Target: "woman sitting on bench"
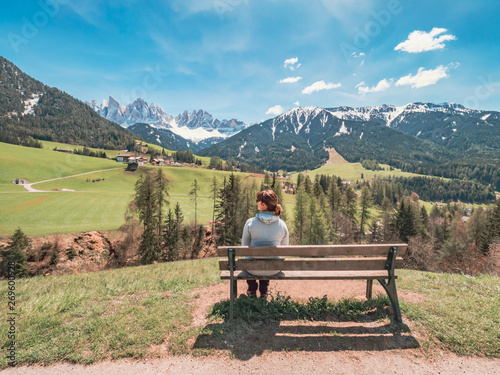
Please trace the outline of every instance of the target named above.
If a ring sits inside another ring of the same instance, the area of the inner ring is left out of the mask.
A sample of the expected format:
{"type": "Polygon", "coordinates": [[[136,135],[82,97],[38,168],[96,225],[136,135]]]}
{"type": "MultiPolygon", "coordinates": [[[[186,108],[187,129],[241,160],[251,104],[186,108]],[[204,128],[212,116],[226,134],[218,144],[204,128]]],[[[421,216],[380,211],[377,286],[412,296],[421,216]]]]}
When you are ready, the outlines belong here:
{"type": "MultiPolygon", "coordinates": [[[[289,244],[289,235],[286,223],[279,218],[282,212],[282,207],[278,202],[278,198],[275,192],[269,189],[269,190],[262,191],[257,194],[257,205],[260,212],[254,218],[248,219],[243,230],[242,241],[242,246],[259,247],[271,247],[289,244]]],[[[259,280],[258,284],[256,280],[247,280],[248,286],[247,296],[251,298],[255,298],[257,289],[259,290],[261,298],[267,298],[269,280],[259,280]]],[[[258,271],[247,270],[247,272],[257,276],[268,276],[280,272],[280,270],[258,271]]]]}

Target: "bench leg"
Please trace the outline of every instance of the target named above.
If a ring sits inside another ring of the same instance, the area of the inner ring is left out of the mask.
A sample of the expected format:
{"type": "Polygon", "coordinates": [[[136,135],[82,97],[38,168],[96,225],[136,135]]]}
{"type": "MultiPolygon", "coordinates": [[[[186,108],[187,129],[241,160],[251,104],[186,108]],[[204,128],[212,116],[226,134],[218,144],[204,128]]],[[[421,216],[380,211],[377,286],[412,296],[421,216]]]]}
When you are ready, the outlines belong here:
{"type": "Polygon", "coordinates": [[[234,249],[228,249],[228,255],[230,274],[230,320],[233,320],[234,306],[234,301],[237,294],[237,282],[234,276],[235,264],[235,253],[234,249]]]}
{"type": "Polygon", "coordinates": [[[368,279],[367,282],[366,293],[366,297],[368,300],[372,299],[372,291],[373,279],[368,279]]]}
{"type": "Polygon", "coordinates": [[[384,288],[390,300],[392,307],[394,315],[394,318],[397,323],[402,323],[402,319],[397,294],[396,288],[395,279],[391,278],[387,283],[384,279],[377,279],[384,288]]]}

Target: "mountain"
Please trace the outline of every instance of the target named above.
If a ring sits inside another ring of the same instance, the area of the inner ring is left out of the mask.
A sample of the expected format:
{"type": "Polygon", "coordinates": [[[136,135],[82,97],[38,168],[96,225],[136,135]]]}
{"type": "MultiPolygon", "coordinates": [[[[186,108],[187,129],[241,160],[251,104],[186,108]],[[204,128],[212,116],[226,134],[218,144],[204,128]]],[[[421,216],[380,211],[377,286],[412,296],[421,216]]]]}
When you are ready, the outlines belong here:
{"type": "Polygon", "coordinates": [[[9,61],[0,56],[0,141],[18,144],[30,137],[43,140],[75,144],[91,147],[110,149],[123,149],[133,142],[138,137],[116,124],[103,118],[82,102],[55,88],[47,86],[25,74],[9,61]]]}
{"type": "Polygon", "coordinates": [[[108,100],[104,100],[100,106],[99,106],[95,100],[85,103],[88,105],[101,116],[122,126],[125,127],[138,123],[144,123],[153,124],[158,127],[169,128],[169,124],[175,119],[169,115],[159,106],[155,104],[148,105],[146,101],[140,98],[137,99],[132,103],[126,106],[121,105],[117,100],[110,96],[108,100]]]}
{"type": "Polygon", "coordinates": [[[486,156],[500,159],[500,112],[468,109],[461,105],[454,103],[435,104],[427,103],[412,103],[399,107],[388,105],[356,108],[342,107],[327,109],[333,115],[342,119],[360,121],[374,121],[405,133],[434,143],[455,151],[463,152],[471,156],[486,156]]]}
{"type": "MultiPolygon", "coordinates": [[[[227,138],[239,132],[247,127],[246,124],[235,119],[227,120],[221,120],[215,119],[212,115],[205,111],[201,110],[191,112],[185,111],[174,118],[174,117],[168,114],[159,106],[155,104],[150,105],[141,98],[137,99],[132,103],[126,106],[122,105],[110,95],[109,100],[104,100],[100,106],[95,100],[86,103],[95,111],[104,118],[126,127],[139,123],[147,124],[159,130],[167,130],[183,138],[196,148],[201,149],[207,146],[227,138]]],[[[144,131],[143,127],[136,127],[129,129],[132,131],[144,131]]],[[[158,135],[169,133],[161,132],[158,135]]]]}
{"type": "Polygon", "coordinates": [[[325,149],[333,147],[348,161],[355,162],[364,159],[373,159],[396,166],[407,164],[431,167],[467,156],[474,157],[488,157],[496,160],[500,160],[500,128],[498,112],[469,110],[456,104],[437,105],[429,103],[413,103],[403,107],[388,106],[354,108],[344,107],[325,109],[314,107],[295,108],[281,115],[250,127],[232,137],[202,151],[199,155],[241,159],[271,170],[299,170],[316,168],[326,161],[328,156],[325,149]]]}

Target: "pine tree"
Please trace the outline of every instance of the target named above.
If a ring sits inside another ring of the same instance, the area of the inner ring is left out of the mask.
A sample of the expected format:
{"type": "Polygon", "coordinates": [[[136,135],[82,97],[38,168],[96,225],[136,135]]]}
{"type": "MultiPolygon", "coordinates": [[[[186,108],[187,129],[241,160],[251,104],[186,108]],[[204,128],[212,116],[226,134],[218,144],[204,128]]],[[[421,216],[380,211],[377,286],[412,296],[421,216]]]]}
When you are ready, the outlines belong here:
{"type": "Polygon", "coordinates": [[[405,242],[408,242],[408,238],[417,234],[417,230],[415,224],[416,219],[414,215],[414,212],[411,207],[410,201],[406,199],[402,199],[396,212],[393,218],[392,224],[396,230],[399,235],[400,239],[405,242]]]}
{"type": "Polygon", "coordinates": [[[353,227],[357,227],[356,211],[357,195],[355,191],[350,186],[346,188],[342,197],[341,206],[341,210],[344,215],[349,218],[351,222],[353,227]]]}
{"type": "Polygon", "coordinates": [[[194,179],[194,181],[192,185],[192,189],[189,193],[190,196],[192,196],[195,204],[195,220],[194,225],[195,223],[195,229],[197,226],[197,202],[199,187],[196,179],[194,179]]]}
{"type": "Polygon", "coordinates": [[[294,209],[294,235],[296,239],[297,244],[302,244],[306,242],[307,219],[308,207],[307,200],[307,196],[304,184],[301,184],[297,191],[296,197],[296,201],[294,209]]]}
{"type": "Polygon", "coordinates": [[[265,176],[261,187],[261,190],[265,190],[271,188],[271,180],[269,175],[268,172],[265,172],[265,176]]]}
{"type": "Polygon", "coordinates": [[[174,210],[169,209],[167,215],[164,225],[163,239],[163,243],[164,253],[163,260],[168,261],[174,261],[178,259],[180,251],[181,244],[181,240],[183,217],[182,211],[178,202],[174,210]]]}
{"type": "Polygon", "coordinates": [[[309,176],[310,175],[306,175],[303,182],[305,190],[305,191],[308,195],[312,194],[312,182],[309,176]]]}
{"type": "Polygon", "coordinates": [[[323,211],[321,207],[318,203],[317,199],[311,197],[309,209],[310,218],[309,221],[309,233],[308,244],[326,244],[327,233],[325,226],[325,220],[323,215],[323,211]]]}
{"type": "Polygon", "coordinates": [[[168,193],[167,191],[168,183],[161,169],[159,169],[156,176],[152,177],[151,175],[141,176],[136,183],[135,188],[135,200],[140,222],[144,225],[144,230],[141,239],[141,243],[139,247],[139,252],[141,256],[141,262],[144,264],[149,264],[160,260],[163,224],[163,206],[169,202],[164,198],[168,193]]]}
{"type": "Polygon", "coordinates": [[[219,191],[219,201],[216,208],[217,212],[217,217],[216,230],[218,237],[218,245],[232,245],[240,243],[244,223],[241,221],[248,219],[242,217],[239,207],[241,191],[240,182],[237,176],[231,173],[228,180],[224,177],[223,185],[219,191]]]}
{"type": "Polygon", "coordinates": [[[497,199],[496,205],[492,212],[488,222],[481,238],[480,245],[480,250],[484,253],[488,253],[491,243],[494,238],[500,237],[500,199],[497,199]]]}
{"type": "Polygon", "coordinates": [[[282,189],[282,185],[280,181],[275,181],[275,186],[273,187],[273,191],[277,194],[279,204],[282,206],[282,210],[281,219],[286,222],[288,218],[288,217],[287,213],[285,209],[283,193],[282,189]]]}
{"type": "Polygon", "coordinates": [[[318,198],[323,195],[323,189],[320,183],[320,175],[317,174],[315,177],[315,181],[313,187],[313,194],[315,198],[318,198]]]}
{"type": "Polygon", "coordinates": [[[361,197],[360,201],[361,209],[360,219],[359,232],[360,236],[363,237],[365,233],[365,227],[370,219],[371,215],[369,211],[372,206],[372,195],[370,190],[367,185],[364,185],[361,190],[361,197]]]}
{"type": "Polygon", "coordinates": [[[168,191],[168,181],[161,168],[159,168],[155,177],[155,183],[158,207],[157,215],[158,215],[157,222],[158,220],[157,227],[158,241],[162,242],[161,241],[163,220],[163,207],[166,205],[170,205],[166,198],[169,196],[168,191]]]}
{"type": "Polygon", "coordinates": [[[211,192],[211,196],[210,196],[213,200],[213,207],[212,228],[212,235],[211,242],[215,244],[215,219],[216,207],[218,192],[219,188],[217,179],[214,175],[213,177],[210,192],[211,192]]]}
{"type": "Polygon", "coordinates": [[[6,248],[6,250],[2,255],[2,265],[1,269],[3,277],[10,278],[8,277],[19,278],[28,277],[29,275],[27,255],[31,250],[31,242],[27,236],[24,233],[21,228],[18,228],[11,237],[6,248]]]}
{"type": "Polygon", "coordinates": [[[201,224],[197,229],[195,236],[195,238],[192,249],[191,255],[191,259],[197,259],[201,250],[202,250],[203,246],[203,242],[205,235],[205,230],[204,228],[201,224]]]}

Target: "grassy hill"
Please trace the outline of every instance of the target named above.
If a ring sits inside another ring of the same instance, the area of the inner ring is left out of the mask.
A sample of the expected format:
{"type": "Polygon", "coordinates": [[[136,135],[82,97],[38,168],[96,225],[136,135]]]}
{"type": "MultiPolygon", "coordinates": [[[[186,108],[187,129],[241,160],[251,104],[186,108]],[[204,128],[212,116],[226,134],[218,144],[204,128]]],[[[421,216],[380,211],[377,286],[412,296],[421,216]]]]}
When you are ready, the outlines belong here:
{"type": "MultiPolygon", "coordinates": [[[[398,290],[419,297],[409,300],[401,298],[404,326],[389,324],[388,298],[384,297],[365,302],[350,300],[314,299],[307,303],[315,303],[315,323],[308,323],[308,319],[297,320],[286,316],[287,309],[293,309],[295,302],[276,296],[270,301],[237,299],[235,314],[237,324],[224,321],[224,315],[213,314],[206,326],[193,325],[194,303],[202,291],[210,290],[210,286],[220,282],[217,259],[202,260],[165,263],[76,275],[40,277],[16,280],[16,345],[17,361],[22,364],[48,364],[61,361],[86,364],[106,359],[158,357],[167,353],[201,355],[216,353],[220,350],[234,354],[246,351],[242,346],[252,335],[274,345],[271,350],[294,352],[307,344],[307,338],[298,338],[295,347],[282,347],[274,336],[269,334],[279,321],[288,320],[286,326],[313,324],[316,329],[320,321],[339,322],[352,321],[370,325],[370,335],[351,335],[342,330],[335,332],[331,341],[337,345],[354,340],[384,339],[378,350],[390,350],[403,334],[413,340],[413,347],[430,354],[446,350],[465,355],[500,357],[499,325],[500,305],[498,294],[500,278],[492,276],[473,277],[455,274],[438,274],[406,270],[399,271],[398,290]],[[241,318],[239,308],[244,306],[246,318],[241,318]],[[375,325],[383,327],[381,332],[375,330],[375,325]],[[332,310],[340,312],[331,318],[332,310]],[[256,317],[267,316],[265,321],[256,317]]],[[[7,333],[9,322],[2,318],[0,330],[7,333]]],[[[0,368],[7,367],[6,355],[0,357],[0,368]]],[[[0,281],[0,288],[7,289],[7,281],[0,281]]],[[[225,300],[218,306],[226,309],[229,301],[225,300]]]]}
{"type": "MultiPolygon", "coordinates": [[[[122,226],[127,205],[133,199],[135,182],[141,173],[154,173],[158,167],[144,166],[135,172],[126,172],[124,164],[111,160],[63,153],[52,151],[54,147],[68,148],[79,147],[59,143],[43,142],[44,149],[32,148],[0,143],[0,188],[0,235],[11,235],[18,226],[29,235],[42,235],[56,233],[67,233],[92,230],[113,230],[122,226]],[[33,187],[47,192],[39,193],[28,193],[24,187],[10,183],[17,178],[27,178],[30,183],[64,177],[73,176],[82,173],[88,174],[35,184],[33,187]]],[[[221,183],[228,172],[210,170],[205,168],[175,167],[163,166],[169,182],[170,207],[174,207],[177,202],[181,205],[186,221],[194,221],[194,203],[188,195],[194,179],[197,179],[200,188],[198,204],[198,222],[208,222],[212,217],[213,202],[210,196],[210,185],[214,176],[221,183]]],[[[364,169],[359,163],[350,163],[337,159],[333,164],[328,164],[307,173],[314,179],[315,174],[334,174],[346,180],[361,180],[361,173],[366,180],[378,176],[408,176],[413,175],[398,170],[388,171],[372,171],[364,169]]],[[[293,216],[295,195],[284,195],[284,207],[290,220],[293,216]]],[[[256,179],[258,187],[263,179],[246,173],[237,173],[241,178],[247,180],[256,179]]],[[[117,151],[107,151],[109,157],[116,156],[117,151]]],[[[209,164],[209,158],[202,158],[204,164],[209,164]]]]}
{"type": "MultiPolygon", "coordinates": [[[[0,163],[5,167],[0,170],[0,209],[3,213],[0,218],[0,234],[11,235],[19,225],[27,235],[41,235],[59,232],[63,233],[93,230],[112,230],[121,226],[127,205],[133,198],[135,184],[141,172],[154,172],[159,167],[145,166],[134,172],[125,172],[125,164],[110,160],[51,151],[54,146],[69,148],[68,145],[44,142],[44,150],[0,143],[0,163]],[[17,178],[27,178],[30,183],[91,172],[101,170],[99,172],[36,184],[32,187],[48,192],[40,193],[28,193],[23,187],[10,183],[17,178]],[[60,191],[64,189],[76,191],[60,191]]],[[[205,168],[175,167],[164,166],[164,170],[170,183],[169,190],[171,208],[179,201],[187,221],[194,220],[194,204],[188,194],[194,179],[198,181],[200,188],[198,206],[198,220],[205,223],[212,218],[212,201],[210,197],[210,184],[214,176],[221,182],[228,172],[210,170],[205,168]]],[[[240,173],[241,178],[247,178],[250,174],[240,173]]]]}

